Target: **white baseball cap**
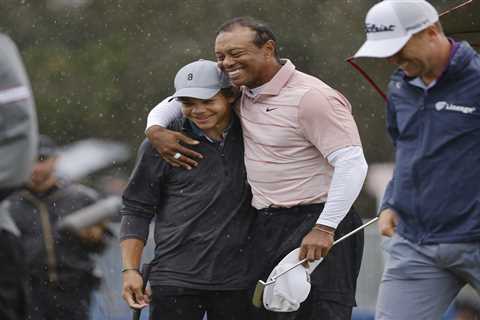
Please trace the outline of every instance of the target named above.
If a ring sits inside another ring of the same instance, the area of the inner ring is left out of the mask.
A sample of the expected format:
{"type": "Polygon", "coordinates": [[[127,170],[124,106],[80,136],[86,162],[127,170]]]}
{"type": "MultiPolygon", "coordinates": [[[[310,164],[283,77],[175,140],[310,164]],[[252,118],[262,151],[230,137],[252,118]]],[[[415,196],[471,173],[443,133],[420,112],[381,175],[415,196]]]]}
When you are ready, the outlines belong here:
{"type": "Polygon", "coordinates": [[[217,66],[215,62],[207,60],[199,60],[188,64],[181,68],[177,73],[175,77],[174,83],[176,91],[172,98],[187,97],[201,99],[209,99],[214,96],[223,88],[231,87],[231,83],[229,82],[228,78],[217,66]]]}
{"type": "MultiPolygon", "coordinates": [[[[310,275],[316,267],[321,261],[321,259],[311,263],[307,269],[303,265],[299,265],[289,271],[278,277],[274,283],[266,286],[263,293],[263,301],[264,307],[268,310],[278,312],[292,312],[298,310],[302,302],[306,300],[309,294],[311,286],[310,283],[310,275]]],[[[274,276],[291,267],[299,262],[299,247],[291,252],[280,261],[268,277],[267,282],[271,280],[274,276]]]]}
{"type": "Polygon", "coordinates": [[[412,35],[421,31],[438,21],[439,17],[435,8],[428,2],[424,0],[384,0],[371,8],[367,14],[365,24],[367,39],[361,47],[355,54],[354,57],[367,57],[384,58],[392,56],[402,49],[412,35]]]}

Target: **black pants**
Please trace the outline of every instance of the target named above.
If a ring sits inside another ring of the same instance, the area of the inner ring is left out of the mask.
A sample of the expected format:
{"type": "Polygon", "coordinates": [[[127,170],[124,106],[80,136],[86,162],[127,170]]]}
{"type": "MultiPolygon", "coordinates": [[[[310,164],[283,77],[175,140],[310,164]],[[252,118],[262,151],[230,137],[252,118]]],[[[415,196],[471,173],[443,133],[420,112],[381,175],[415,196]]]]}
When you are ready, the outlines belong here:
{"type": "MultiPolygon", "coordinates": [[[[355,303],[356,282],[360,269],[363,252],[363,232],[361,231],[333,247],[327,256],[311,275],[311,290],[308,299],[303,303],[298,311],[291,313],[279,313],[269,312],[265,310],[257,312],[257,319],[293,319],[297,320],[318,319],[335,319],[350,320],[352,309],[355,303]]],[[[303,237],[311,230],[323,209],[323,204],[315,204],[295,207],[286,209],[282,208],[275,208],[259,210],[257,221],[255,225],[254,240],[255,247],[253,251],[254,256],[252,260],[252,272],[258,274],[258,279],[265,280],[279,261],[291,251],[300,246],[303,237]]],[[[335,233],[335,238],[337,239],[361,225],[362,221],[357,213],[352,209],[340,224],[335,233]]]]}
{"type": "Polygon", "coordinates": [[[93,286],[79,284],[76,286],[71,286],[67,287],[59,285],[54,286],[43,281],[33,279],[31,283],[31,306],[29,310],[28,320],[48,320],[52,319],[59,320],[87,320],[89,317],[89,308],[93,286]]]}
{"type": "Polygon", "coordinates": [[[23,250],[19,238],[6,231],[0,230],[0,319],[5,320],[21,320],[25,319],[25,310],[27,307],[27,274],[26,265],[24,258],[23,250]]]}
{"type": "Polygon", "coordinates": [[[208,320],[244,320],[251,319],[250,314],[249,298],[247,290],[215,291],[191,289],[165,286],[152,286],[152,300],[150,304],[150,320],[202,320],[205,313],[207,314],[208,320]]]}

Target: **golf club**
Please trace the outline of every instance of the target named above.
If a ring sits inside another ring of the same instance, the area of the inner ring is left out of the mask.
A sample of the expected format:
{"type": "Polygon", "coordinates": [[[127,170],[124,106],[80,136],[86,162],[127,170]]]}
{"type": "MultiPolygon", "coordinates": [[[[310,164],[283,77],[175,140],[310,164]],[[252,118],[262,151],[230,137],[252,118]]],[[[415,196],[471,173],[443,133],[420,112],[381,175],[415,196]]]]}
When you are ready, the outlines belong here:
{"type": "MultiPolygon", "coordinates": [[[[149,277],[150,272],[151,268],[151,264],[147,263],[144,263],[142,267],[141,274],[143,282],[143,289],[144,293],[145,291],[149,277]]],[[[132,308],[132,320],[139,320],[140,318],[142,309],[140,309],[132,308]]]]}
{"type": "MultiPolygon", "coordinates": [[[[275,283],[278,278],[286,273],[291,270],[307,261],[306,257],[305,259],[301,260],[289,268],[274,276],[266,281],[259,280],[256,285],[252,299],[252,303],[255,307],[260,308],[263,302],[263,294],[265,287],[274,283],[275,283]]],[[[332,247],[337,244],[353,235],[359,231],[376,222],[380,217],[375,217],[366,223],[362,225],[350,232],[333,242],[332,247]]],[[[319,263],[324,259],[322,258],[319,263]]]]}

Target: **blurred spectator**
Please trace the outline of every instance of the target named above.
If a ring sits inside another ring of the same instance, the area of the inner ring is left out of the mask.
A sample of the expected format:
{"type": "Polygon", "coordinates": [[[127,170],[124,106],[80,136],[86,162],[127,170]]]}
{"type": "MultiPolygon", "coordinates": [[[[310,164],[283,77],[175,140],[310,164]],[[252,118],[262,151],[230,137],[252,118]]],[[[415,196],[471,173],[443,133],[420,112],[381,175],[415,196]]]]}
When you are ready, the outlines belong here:
{"type": "Polygon", "coordinates": [[[31,306],[28,311],[29,319],[38,320],[56,319],[87,320],[91,294],[99,283],[99,278],[94,273],[94,265],[93,254],[103,251],[106,241],[105,227],[101,224],[86,228],[78,232],[59,230],[57,225],[62,219],[80,209],[95,203],[98,199],[97,192],[80,184],[66,183],[58,179],[54,173],[55,165],[57,158],[57,148],[53,140],[45,136],[40,136],[38,155],[38,160],[34,167],[32,175],[26,189],[10,197],[10,212],[20,231],[22,243],[26,253],[31,293],[31,306]]]}
{"type": "Polygon", "coordinates": [[[96,185],[98,190],[105,195],[116,195],[121,196],[126,187],[128,183],[128,177],[127,177],[120,173],[115,173],[101,177],[96,185]]]}
{"type": "Polygon", "coordinates": [[[25,182],[31,171],[36,152],[37,132],[37,122],[34,103],[27,74],[24,69],[22,61],[16,46],[8,36],[0,33],[0,170],[0,305],[0,320],[11,320],[24,319],[27,302],[26,281],[26,274],[24,256],[19,238],[20,232],[11,218],[8,208],[8,202],[3,201],[6,197],[25,182]]]}

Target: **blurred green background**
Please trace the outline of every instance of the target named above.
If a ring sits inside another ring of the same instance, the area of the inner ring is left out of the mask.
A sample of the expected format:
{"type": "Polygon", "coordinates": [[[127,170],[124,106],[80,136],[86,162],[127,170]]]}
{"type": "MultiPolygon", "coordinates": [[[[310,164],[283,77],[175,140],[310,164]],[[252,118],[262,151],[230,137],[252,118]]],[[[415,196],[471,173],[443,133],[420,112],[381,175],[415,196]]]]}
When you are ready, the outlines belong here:
{"type": "MultiPolygon", "coordinates": [[[[281,56],[292,60],[300,70],[316,76],[343,92],[351,102],[369,163],[392,161],[393,152],[384,125],[384,101],[345,60],[356,51],[364,40],[363,21],[368,8],[379,1],[367,0],[274,0],[253,1],[241,0],[219,1],[207,0],[203,1],[103,0],[0,0],[0,30],[10,35],[20,48],[32,83],[39,115],[40,131],[53,137],[62,145],[81,139],[95,137],[112,139],[128,143],[134,151],[143,138],[147,113],[152,107],[173,91],[173,79],[176,72],[182,65],[200,58],[214,59],[213,46],[216,28],[226,20],[235,16],[249,15],[267,22],[276,33],[281,56]]],[[[448,23],[448,29],[458,31],[479,25],[480,13],[477,0],[475,5],[463,11],[448,23]]],[[[385,87],[388,74],[393,68],[383,61],[360,61],[362,65],[385,87]]],[[[357,205],[365,217],[375,214],[375,202],[363,193],[357,205]]],[[[441,12],[464,1],[459,0],[430,1],[441,12]]],[[[124,167],[131,170],[132,161],[124,167]]]]}

